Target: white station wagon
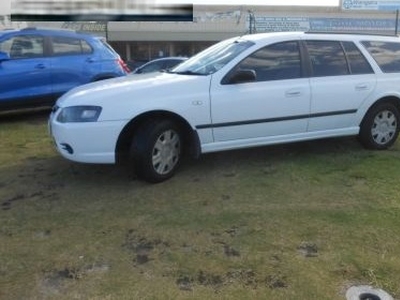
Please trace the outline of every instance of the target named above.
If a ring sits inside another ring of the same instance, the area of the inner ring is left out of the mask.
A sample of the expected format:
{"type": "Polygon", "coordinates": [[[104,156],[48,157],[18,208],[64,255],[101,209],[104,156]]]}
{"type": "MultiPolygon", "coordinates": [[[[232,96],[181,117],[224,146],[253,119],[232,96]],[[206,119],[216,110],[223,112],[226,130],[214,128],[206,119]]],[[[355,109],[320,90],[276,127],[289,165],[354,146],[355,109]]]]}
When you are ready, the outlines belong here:
{"type": "Polygon", "coordinates": [[[150,182],[160,182],[169,178],[174,174],[184,154],[198,156],[203,153],[331,137],[358,135],[361,142],[366,148],[385,149],[395,143],[399,130],[400,90],[400,39],[396,37],[369,35],[289,32],[256,34],[232,38],[218,43],[187,60],[169,72],[144,75],[139,78],[130,76],[81,86],[65,94],[59,99],[50,116],[49,127],[58,151],[66,158],[74,161],[88,163],[128,163],[140,178],[150,182]]]}

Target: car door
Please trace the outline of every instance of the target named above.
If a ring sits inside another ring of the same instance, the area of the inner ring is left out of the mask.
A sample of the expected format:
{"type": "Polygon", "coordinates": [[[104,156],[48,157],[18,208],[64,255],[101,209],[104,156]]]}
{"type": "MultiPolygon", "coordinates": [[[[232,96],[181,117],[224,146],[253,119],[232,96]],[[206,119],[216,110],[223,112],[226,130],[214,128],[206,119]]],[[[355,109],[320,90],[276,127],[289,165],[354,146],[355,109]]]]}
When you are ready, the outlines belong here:
{"type": "Polygon", "coordinates": [[[73,37],[57,36],[53,36],[51,39],[52,50],[53,54],[52,59],[52,73],[53,89],[54,93],[59,95],[79,85],[90,82],[95,74],[99,73],[99,66],[96,62],[92,48],[85,40],[73,37]]]}
{"type": "Polygon", "coordinates": [[[364,100],[371,94],[376,84],[376,79],[373,70],[361,52],[353,42],[347,41],[307,40],[305,43],[310,57],[312,68],[311,87],[312,91],[311,112],[308,131],[326,131],[330,130],[335,131],[345,130],[359,125],[354,123],[354,116],[364,100]]]}
{"type": "Polygon", "coordinates": [[[229,73],[227,77],[240,70],[254,71],[256,77],[254,81],[250,82],[235,83],[213,82],[211,90],[211,109],[214,138],[216,142],[237,140],[234,142],[248,144],[248,139],[254,139],[255,144],[259,141],[265,142],[265,137],[271,141],[285,139],[289,136],[306,132],[310,105],[310,92],[309,79],[303,76],[302,63],[299,42],[295,41],[289,41],[270,45],[258,50],[243,60],[229,73]]]}
{"type": "Polygon", "coordinates": [[[10,59],[0,62],[0,101],[21,101],[25,102],[31,99],[41,98],[51,94],[51,86],[50,63],[45,55],[44,38],[39,35],[17,35],[0,42],[0,51],[8,53],[10,59]]]}

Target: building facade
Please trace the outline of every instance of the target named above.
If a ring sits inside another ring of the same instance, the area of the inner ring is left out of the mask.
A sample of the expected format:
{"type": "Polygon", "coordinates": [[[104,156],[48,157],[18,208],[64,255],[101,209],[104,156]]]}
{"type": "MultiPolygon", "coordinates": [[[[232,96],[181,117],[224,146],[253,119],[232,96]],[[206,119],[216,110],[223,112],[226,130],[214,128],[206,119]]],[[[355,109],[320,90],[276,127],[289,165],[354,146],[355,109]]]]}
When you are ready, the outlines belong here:
{"type": "Polygon", "coordinates": [[[362,32],[384,34],[395,34],[397,19],[396,11],[389,11],[367,10],[363,11],[351,10],[344,10],[339,7],[307,7],[303,6],[293,7],[283,6],[279,7],[269,6],[194,6],[194,22],[159,22],[155,23],[147,22],[108,22],[108,40],[127,61],[134,60],[148,60],[163,56],[174,56],[178,55],[190,56],[210,45],[224,39],[249,33],[253,33],[277,31],[317,31],[340,32],[362,32]]]}
{"type": "Polygon", "coordinates": [[[279,31],[312,31],[345,32],[361,32],[385,34],[397,34],[398,14],[392,10],[366,9],[368,10],[344,9],[343,2],[340,7],[276,6],[250,6],[246,5],[236,6],[194,5],[193,10],[193,22],[111,22],[59,22],[29,23],[29,26],[37,26],[60,27],[83,31],[105,36],[110,43],[126,61],[145,61],[165,56],[191,56],[210,45],[227,38],[252,33],[279,31]]]}

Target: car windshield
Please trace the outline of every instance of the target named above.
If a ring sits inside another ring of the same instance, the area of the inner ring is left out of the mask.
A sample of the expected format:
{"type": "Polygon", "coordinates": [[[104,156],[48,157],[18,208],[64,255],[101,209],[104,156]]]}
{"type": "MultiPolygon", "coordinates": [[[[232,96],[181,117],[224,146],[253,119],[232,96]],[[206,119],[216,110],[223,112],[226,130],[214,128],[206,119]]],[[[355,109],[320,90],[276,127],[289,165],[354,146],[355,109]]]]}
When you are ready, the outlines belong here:
{"type": "Polygon", "coordinates": [[[223,41],[212,46],[208,48],[170,70],[171,73],[183,74],[188,75],[207,75],[215,73],[223,67],[238,55],[245,50],[255,44],[251,41],[239,40],[233,40],[231,39],[227,41],[223,41]]]}

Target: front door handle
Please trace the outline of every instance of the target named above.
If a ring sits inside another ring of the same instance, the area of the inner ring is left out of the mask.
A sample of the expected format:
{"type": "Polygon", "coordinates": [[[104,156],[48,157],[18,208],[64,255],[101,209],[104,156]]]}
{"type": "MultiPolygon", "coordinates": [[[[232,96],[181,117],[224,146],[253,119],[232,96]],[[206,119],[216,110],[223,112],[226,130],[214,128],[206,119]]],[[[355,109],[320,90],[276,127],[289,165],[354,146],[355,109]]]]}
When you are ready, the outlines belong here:
{"type": "Polygon", "coordinates": [[[37,69],[45,69],[46,68],[44,64],[40,63],[41,64],[38,64],[34,67],[37,69]]]}
{"type": "Polygon", "coordinates": [[[285,96],[288,97],[297,97],[301,95],[301,91],[299,90],[289,90],[285,92],[285,96]]]}

